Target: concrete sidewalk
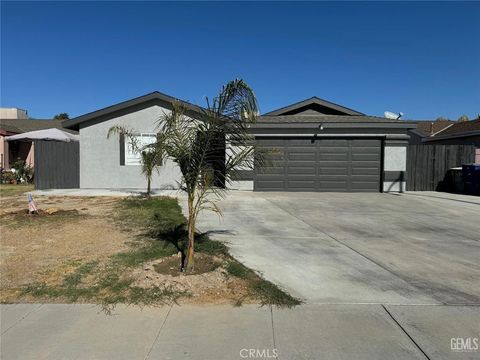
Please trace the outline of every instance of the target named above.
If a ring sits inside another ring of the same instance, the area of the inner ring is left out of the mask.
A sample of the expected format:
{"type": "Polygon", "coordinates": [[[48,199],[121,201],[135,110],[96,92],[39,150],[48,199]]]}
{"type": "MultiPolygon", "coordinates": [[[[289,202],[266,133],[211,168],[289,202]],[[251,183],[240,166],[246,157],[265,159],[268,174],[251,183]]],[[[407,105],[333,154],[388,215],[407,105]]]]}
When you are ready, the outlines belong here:
{"type": "Polygon", "coordinates": [[[1,305],[1,358],[6,360],[17,359],[169,359],[306,359],[479,359],[480,352],[458,352],[451,350],[451,338],[480,337],[480,308],[471,306],[445,306],[321,305],[305,305],[290,310],[251,305],[239,307],[223,306],[179,306],[156,308],[118,307],[108,316],[96,305],[19,304],[15,305],[1,305]]]}

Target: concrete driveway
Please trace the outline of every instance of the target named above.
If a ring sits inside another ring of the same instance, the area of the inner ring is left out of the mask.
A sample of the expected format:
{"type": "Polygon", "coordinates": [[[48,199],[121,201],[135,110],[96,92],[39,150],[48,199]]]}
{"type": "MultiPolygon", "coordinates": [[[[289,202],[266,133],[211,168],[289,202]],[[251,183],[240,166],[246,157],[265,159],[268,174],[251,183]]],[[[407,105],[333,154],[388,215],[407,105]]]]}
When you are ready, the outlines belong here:
{"type": "Polygon", "coordinates": [[[221,205],[224,214],[222,219],[205,213],[197,224],[202,231],[211,231],[213,237],[227,242],[234,256],[248,266],[261,272],[268,279],[280,285],[293,294],[311,303],[370,303],[393,304],[480,304],[480,198],[430,192],[398,194],[317,193],[279,193],[231,192],[221,205]]]}

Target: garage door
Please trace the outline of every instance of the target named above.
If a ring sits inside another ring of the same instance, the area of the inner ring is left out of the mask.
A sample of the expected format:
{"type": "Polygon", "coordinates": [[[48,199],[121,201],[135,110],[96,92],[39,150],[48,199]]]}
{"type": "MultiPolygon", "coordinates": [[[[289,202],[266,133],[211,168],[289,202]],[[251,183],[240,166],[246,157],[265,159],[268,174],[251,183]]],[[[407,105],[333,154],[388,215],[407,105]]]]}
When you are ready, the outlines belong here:
{"type": "Polygon", "coordinates": [[[263,167],[256,168],[254,180],[254,189],[258,191],[332,191],[355,192],[378,192],[380,188],[381,156],[381,140],[375,139],[328,139],[288,138],[277,139],[273,138],[258,138],[258,145],[264,154],[265,162],[263,167]]]}

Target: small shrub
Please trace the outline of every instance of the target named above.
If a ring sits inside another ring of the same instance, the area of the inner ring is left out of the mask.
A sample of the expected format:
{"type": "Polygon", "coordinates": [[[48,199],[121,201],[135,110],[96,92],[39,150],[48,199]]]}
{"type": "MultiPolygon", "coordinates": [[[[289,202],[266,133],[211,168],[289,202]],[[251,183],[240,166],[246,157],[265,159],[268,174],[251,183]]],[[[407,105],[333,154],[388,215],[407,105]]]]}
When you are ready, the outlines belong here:
{"type": "Polygon", "coordinates": [[[246,279],[251,276],[253,275],[253,271],[249,269],[242,264],[236,261],[231,261],[227,264],[226,269],[227,271],[230,275],[235,276],[242,279],[246,279]]]}
{"type": "Polygon", "coordinates": [[[197,252],[203,253],[211,255],[228,255],[228,249],[226,245],[221,242],[215,240],[211,240],[206,234],[202,234],[196,237],[196,242],[195,247],[197,252]]]}
{"type": "Polygon", "coordinates": [[[302,303],[299,299],[293,297],[287,293],[282,290],[274,284],[270,282],[263,279],[259,279],[252,283],[252,289],[255,294],[260,300],[263,305],[274,305],[280,307],[292,307],[298,305],[302,303]]]}

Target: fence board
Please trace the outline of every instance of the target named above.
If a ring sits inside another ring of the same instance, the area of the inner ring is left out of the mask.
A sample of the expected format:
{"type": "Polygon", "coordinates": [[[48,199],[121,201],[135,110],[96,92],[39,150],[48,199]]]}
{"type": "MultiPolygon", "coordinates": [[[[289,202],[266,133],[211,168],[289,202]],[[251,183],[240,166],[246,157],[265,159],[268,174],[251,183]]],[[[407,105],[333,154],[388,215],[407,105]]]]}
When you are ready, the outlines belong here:
{"type": "Polygon", "coordinates": [[[419,145],[409,145],[407,153],[407,190],[412,191],[428,191],[441,190],[444,185],[445,176],[448,170],[454,167],[459,167],[464,164],[473,163],[475,160],[475,145],[445,145],[421,144],[419,145]]]}
{"type": "Polygon", "coordinates": [[[50,189],[75,188],[79,187],[79,142],[72,142],[66,143],[64,142],[39,140],[34,142],[35,171],[34,180],[36,189],[50,189]]]}

